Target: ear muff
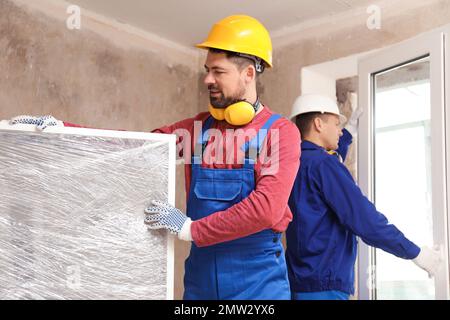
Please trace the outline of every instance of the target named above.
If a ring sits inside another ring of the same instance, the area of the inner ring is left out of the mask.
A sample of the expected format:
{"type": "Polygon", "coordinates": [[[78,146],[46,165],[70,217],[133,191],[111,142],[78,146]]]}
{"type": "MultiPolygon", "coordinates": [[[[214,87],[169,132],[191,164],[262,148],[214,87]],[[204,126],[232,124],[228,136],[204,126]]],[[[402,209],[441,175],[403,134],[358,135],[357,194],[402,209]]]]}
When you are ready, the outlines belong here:
{"type": "Polygon", "coordinates": [[[214,118],[218,120],[223,120],[227,121],[231,125],[239,126],[244,125],[250,122],[254,117],[256,112],[254,106],[250,103],[246,101],[241,101],[231,105],[226,108],[215,108],[211,105],[209,105],[209,111],[214,118]]]}
{"type": "Polygon", "coordinates": [[[248,123],[253,119],[255,115],[255,111],[253,105],[245,101],[241,101],[228,106],[225,110],[225,120],[229,123],[233,125],[239,126],[244,125],[248,123]]]}
{"type": "Polygon", "coordinates": [[[217,120],[225,120],[225,108],[216,108],[209,104],[208,109],[211,115],[217,120]]]}

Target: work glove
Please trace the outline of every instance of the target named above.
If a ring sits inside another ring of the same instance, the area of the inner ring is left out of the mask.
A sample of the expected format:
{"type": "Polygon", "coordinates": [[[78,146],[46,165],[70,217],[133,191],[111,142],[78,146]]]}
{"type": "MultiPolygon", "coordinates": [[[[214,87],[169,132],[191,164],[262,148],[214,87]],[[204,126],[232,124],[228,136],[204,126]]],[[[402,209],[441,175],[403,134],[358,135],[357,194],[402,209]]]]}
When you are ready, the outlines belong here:
{"type": "Polygon", "coordinates": [[[349,132],[352,136],[356,136],[357,135],[358,125],[358,120],[363,113],[363,109],[362,107],[358,107],[357,109],[353,111],[350,117],[345,126],[345,129],[349,131],[349,132]]]}
{"type": "Polygon", "coordinates": [[[443,257],[442,253],[439,249],[439,246],[434,246],[436,247],[430,248],[425,246],[421,248],[419,255],[412,260],[415,264],[424,270],[427,271],[429,278],[434,277],[441,264],[443,261],[443,257]]]}
{"type": "Polygon", "coordinates": [[[37,129],[41,131],[43,130],[49,126],[64,126],[63,122],[56,119],[52,116],[50,115],[35,117],[37,116],[25,115],[21,115],[13,118],[9,121],[10,125],[19,124],[31,124],[36,125],[36,129],[37,129]]]}
{"type": "Polygon", "coordinates": [[[191,231],[190,228],[192,221],[183,213],[178,209],[167,203],[155,200],[152,200],[152,206],[145,209],[146,216],[144,221],[149,229],[167,229],[173,234],[177,235],[180,240],[192,241],[191,231]]]}

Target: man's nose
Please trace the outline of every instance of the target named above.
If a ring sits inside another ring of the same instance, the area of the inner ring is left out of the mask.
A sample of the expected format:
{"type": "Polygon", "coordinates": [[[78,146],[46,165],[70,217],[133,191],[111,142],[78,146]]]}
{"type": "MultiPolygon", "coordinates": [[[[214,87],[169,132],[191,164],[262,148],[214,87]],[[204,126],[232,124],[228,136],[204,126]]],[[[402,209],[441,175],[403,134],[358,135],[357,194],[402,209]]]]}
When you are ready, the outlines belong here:
{"type": "Polygon", "coordinates": [[[204,79],[204,82],[206,85],[215,84],[215,80],[211,72],[207,72],[204,79]]]}

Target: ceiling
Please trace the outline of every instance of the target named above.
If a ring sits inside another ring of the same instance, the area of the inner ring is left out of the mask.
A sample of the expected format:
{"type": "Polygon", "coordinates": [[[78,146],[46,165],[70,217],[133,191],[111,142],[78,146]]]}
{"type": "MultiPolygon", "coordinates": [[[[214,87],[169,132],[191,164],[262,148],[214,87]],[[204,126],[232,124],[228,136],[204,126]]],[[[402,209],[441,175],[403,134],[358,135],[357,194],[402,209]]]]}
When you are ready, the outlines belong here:
{"type": "Polygon", "coordinates": [[[272,34],[281,35],[283,31],[312,20],[329,18],[334,15],[357,9],[364,9],[376,1],[373,0],[244,0],[129,0],[71,0],[70,2],[95,13],[144,30],[181,45],[190,47],[204,39],[213,23],[231,14],[248,14],[260,20],[272,34]]]}

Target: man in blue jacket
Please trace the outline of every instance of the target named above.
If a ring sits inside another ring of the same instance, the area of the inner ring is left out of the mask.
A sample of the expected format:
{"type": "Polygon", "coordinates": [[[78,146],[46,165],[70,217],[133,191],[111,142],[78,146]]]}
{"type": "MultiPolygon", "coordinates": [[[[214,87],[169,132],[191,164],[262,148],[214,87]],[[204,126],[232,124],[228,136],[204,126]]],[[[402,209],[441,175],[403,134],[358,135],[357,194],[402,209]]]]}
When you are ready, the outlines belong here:
{"type": "Polygon", "coordinates": [[[353,137],[347,129],[342,131],[341,126],[347,119],[340,114],[336,102],[326,96],[316,95],[299,96],[294,104],[291,119],[296,122],[302,136],[300,166],[289,200],[289,205],[294,217],[286,232],[287,238],[287,248],[286,253],[289,277],[293,300],[347,300],[354,291],[354,268],[357,251],[357,235],[367,244],[381,249],[403,259],[411,259],[433,277],[441,261],[441,254],[436,250],[425,247],[421,248],[406,238],[403,233],[388,221],[363,194],[342,162],[346,155],[348,147],[353,137]],[[328,152],[335,149],[338,152],[328,152]]]}

